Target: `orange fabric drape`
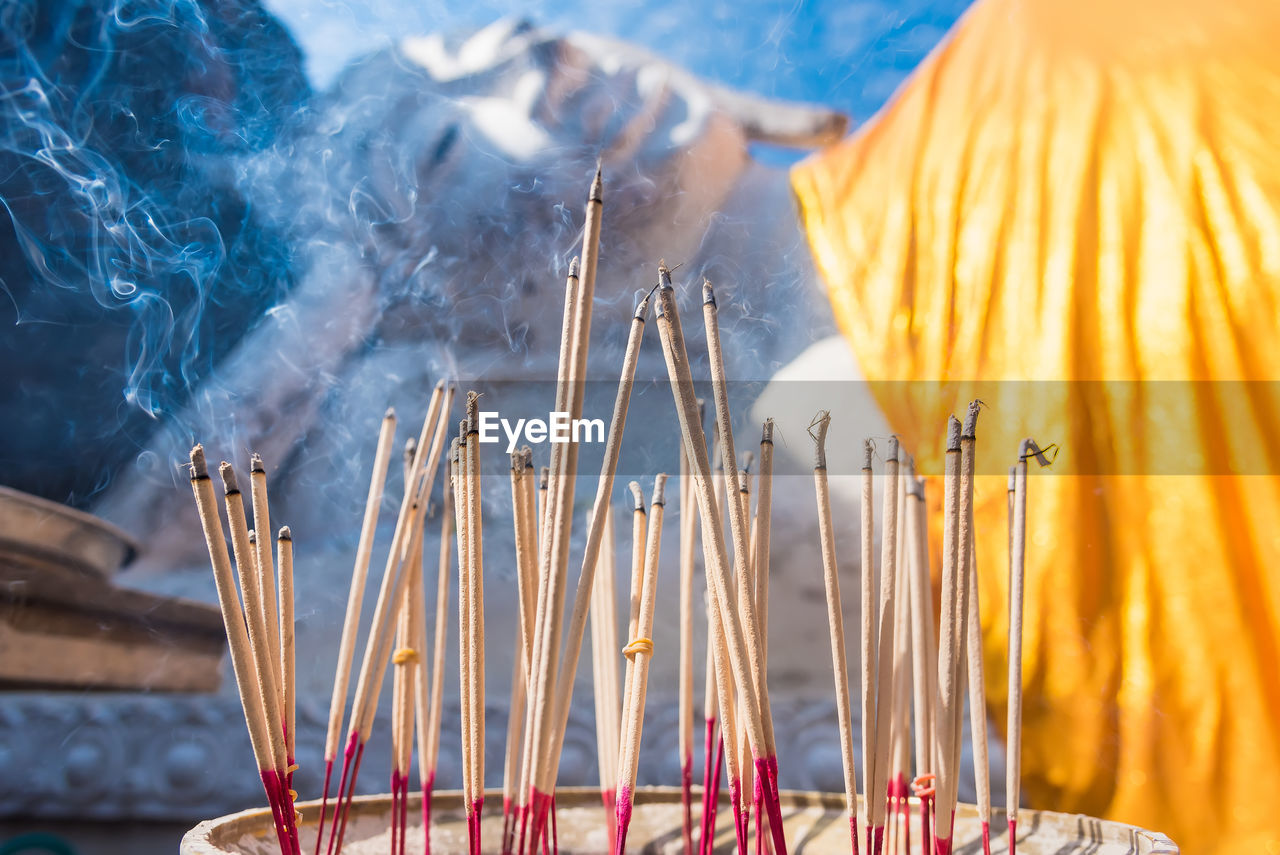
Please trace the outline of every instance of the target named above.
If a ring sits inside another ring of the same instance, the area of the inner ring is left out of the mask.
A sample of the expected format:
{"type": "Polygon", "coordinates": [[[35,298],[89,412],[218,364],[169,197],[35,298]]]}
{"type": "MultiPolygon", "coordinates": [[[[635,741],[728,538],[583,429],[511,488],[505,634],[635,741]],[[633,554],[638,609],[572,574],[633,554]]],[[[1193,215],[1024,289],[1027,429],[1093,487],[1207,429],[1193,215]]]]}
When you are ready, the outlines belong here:
{"type": "Polygon", "coordinates": [[[1255,2],[979,0],[876,118],[849,139],[794,168],[793,183],[838,322],[869,379],[873,386],[887,417],[927,470],[939,471],[945,417],[975,395],[990,405],[979,424],[978,546],[990,713],[1004,726],[1007,656],[1005,478],[1022,436],[1060,443],[1064,451],[1050,473],[1031,478],[1024,672],[1024,797],[1032,807],[1089,813],[1165,831],[1189,853],[1280,852],[1280,821],[1269,796],[1280,790],[1280,483],[1280,311],[1280,3],[1255,2]]]}

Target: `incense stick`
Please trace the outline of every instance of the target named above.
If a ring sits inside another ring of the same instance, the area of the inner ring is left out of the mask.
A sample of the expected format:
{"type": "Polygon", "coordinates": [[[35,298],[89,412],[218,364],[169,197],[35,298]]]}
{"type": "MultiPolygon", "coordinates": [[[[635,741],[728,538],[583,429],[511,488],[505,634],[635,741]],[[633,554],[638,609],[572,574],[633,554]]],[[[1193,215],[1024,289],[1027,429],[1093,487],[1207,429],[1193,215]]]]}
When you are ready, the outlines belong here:
{"type": "MultiPolygon", "coordinates": [[[[618,829],[614,855],[624,855],[627,832],[630,823],[643,725],[649,662],[653,654],[652,634],[664,509],[664,491],[665,473],[655,476],[651,509],[652,517],[648,526],[641,589],[639,616],[635,630],[623,652],[628,657],[626,714],[623,720],[624,729],[623,749],[620,757],[616,808],[618,829]]],[[[633,490],[639,496],[637,485],[633,490]]]]}
{"type": "Polygon", "coordinates": [[[825,442],[831,419],[829,412],[821,411],[810,426],[810,432],[815,444],[815,456],[813,469],[830,638],[841,754],[852,855],[859,853],[857,823],[857,797],[853,742],[853,729],[850,703],[842,608],[829,493],[825,442]]]}
{"type": "Polygon", "coordinates": [[[873,547],[874,529],[874,475],[872,467],[873,443],[869,439],[864,441],[861,475],[860,530],[860,650],[862,674],[861,683],[861,741],[863,772],[863,788],[867,804],[866,847],[869,855],[874,851],[873,831],[874,821],[872,805],[875,783],[877,751],[875,742],[876,704],[875,690],[878,669],[877,598],[876,570],[873,547]]]}
{"type": "Polygon", "coordinates": [[[935,741],[933,704],[937,690],[937,644],[932,603],[932,589],[927,538],[927,510],[925,502],[923,478],[916,478],[913,471],[909,471],[906,516],[904,520],[904,539],[908,545],[909,585],[912,643],[913,707],[915,743],[915,759],[921,819],[921,843],[923,855],[931,855],[931,841],[929,811],[931,798],[924,784],[934,768],[933,751],[935,741]]]}
{"type": "MultiPolygon", "coordinates": [[[[967,657],[967,679],[978,813],[981,825],[982,841],[984,855],[990,855],[990,815],[991,807],[986,700],[978,579],[973,541],[970,536],[968,567],[969,597],[966,653],[967,657]]],[[[969,528],[972,532],[972,503],[969,502],[969,528]]]]}
{"type": "Polygon", "coordinates": [[[704,682],[704,716],[705,722],[702,808],[698,849],[700,855],[708,855],[714,833],[720,783],[719,766],[715,764],[718,740],[717,733],[718,716],[716,672],[715,668],[716,628],[717,617],[711,592],[703,588],[704,607],[707,623],[704,682]]]}
{"type": "MultiPolygon", "coordinates": [[[[763,421],[760,445],[760,465],[758,477],[757,506],[752,529],[752,545],[754,569],[757,616],[763,641],[761,648],[762,680],[765,684],[764,689],[768,691],[767,683],[769,620],[768,606],[771,538],[771,521],[774,421],[770,418],[763,421]]],[[[762,783],[757,779],[754,797],[757,820],[757,855],[764,855],[765,844],[761,824],[767,821],[767,811],[764,811],[762,783]]]]}
{"type": "MultiPolygon", "coordinates": [[[[253,551],[258,575],[258,591],[261,598],[261,609],[266,622],[267,640],[274,653],[271,662],[274,683],[280,695],[280,708],[284,707],[283,686],[283,677],[279,669],[280,631],[278,614],[277,585],[270,534],[271,528],[266,476],[263,461],[259,454],[253,453],[250,459],[250,478],[253,524],[253,530],[262,534],[253,551]]],[[[283,733],[285,724],[281,721],[275,724],[283,733]]]]}
{"type": "Polygon", "coordinates": [[[910,769],[910,710],[912,687],[912,639],[910,623],[909,573],[906,547],[906,488],[908,480],[908,456],[898,448],[898,475],[895,501],[899,535],[896,542],[895,559],[894,646],[892,690],[890,696],[889,759],[887,836],[889,853],[905,852],[909,844],[909,791],[908,780],[910,769]]]}
{"type": "Polygon", "coordinates": [[[238,594],[215,497],[202,446],[197,444],[190,452],[190,479],[211,563],[235,678],[255,759],[273,816],[273,821],[282,853],[293,852],[281,809],[285,807],[280,798],[281,792],[267,735],[268,725],[257,681],[256,667],[238,594]]]}
{"type": "MultiPolygon", "coordinates": [[[[447,636],[447,619],[452,538],[455,521],[454,501],[452,486],[453,480],[451,472],[443,480],[443,500],[439,554],[432,672],[429,707],[426,714],[427,746],[420,754],[420,784],[423,792],[422,807],[425,855],[430,855],[431,848],[430,831],[431,807],[437,764],[443,704],[443,677],[447,636]]],[[[451,448],[451,469],[453,452],[451,448]]]]}
{"type": "Polygon", "coordinates": [[[396,426],[395,411],[389,408],[381,421],[370,482],[356,554],[335,670],[324,753],[325,768],[322,801],[317,832],[315,855],[319,855],[324,830],[329,789],[334,760],[340,742],[353,656],[367,576],[376,530],[378,517],[396,426]]]}
{"type": "Polygon", "coordinates": [[[280,671],[283,681],[284,716],[286,747],[286,757],[289,767],[286,778],[286,785],[292,789],[292,768],[295,763],[296,678],[293,561],[293,542],[290,527],[284,526],[278,532],[277,543],[279,574],[279,625],[281,629],[280,660],[280,671]]]}
{"type": "Polygon", "coordinates": [[[961,424],[952,415],[948,422],[944,471],[942,595],[941,621],[939,637],[940,649],[938,660],[938,699],[935,728],[937,734],[935,759],[936,781],[934,838],[936,855],[950,855],[957,771],[954,766],[952,746],[957,740],[954,709],[959,702],[959,687],[962,640],[955,603],[959,598],[959,577],[961,569],[959,558],[960,450],[961,424]]]}
{"type": "Polygon", "coordinates": [[[1022,739],[1022,666],[1023,610],[1025,586],[1026,513],[1027,495],[1027,456],[1034,443],[1026,438],[1020,445],[1018,462],[1011,472],[1014,482],[1014,489],[1011,501],[1009,583],[1009,645],[1006,783],[1006,811],[1008,818],[1010,855],[1015,855],[1017,840],[1017,824],[1020,796],[1021,749],[1022,739]]]}
{"type": "Polygon", "coordinates": [[[614,575],[616,571],[615,563],[611,505],[606,505],[605,532],[597,569],[599,578],[593,587],[590,614],[592,637],[593,690],[595,705],[599,781],[608,834],[608,851],[613,852],[616,836],[616,801],[617,761],[620,743],[620,707],[617,653],[620,649],[618,642],[614,575]]]}
{"type": "Polygon", "coordinates": [[[874,836],[872,855],[881,854],[890,758],[890,725],[892,717],[892,696],[895,652],[894,629],[897,575],[896,571],[898,526],[898,439],[890,436],[884,464],[883,513],[882,524],[879,604],[877,611],[878,634],[877,647],[875,756],[873,787],[867,794],[868,808],[874,836]]]}
{"type": "Polygon", "coordinates": [[[685,855],[693,855],[692,808],[693,752],[694,633],[694,584],[697,512],[693,502],[688,456],[681,445],[680,454],[679,506],[680,511],[679,546],[680,590],[680,641],[678,687],[679,697],[678,726],[678,756],[681,772],[682,830],[685,855]]]}
{"type": "MultiPolygon", "coordinates": [[[[746,730],[749,736],[757,774],[768,782],[764,802],[772,826],[773,842],[778,855],[786,855],[787,849],[782,826],[777,784],[777,762],[771,711],[761,654],[762,640],[753,596],[745,596],[739,604],[740,629],[747,661],[741,664],[750,671],[734,677],[747,702],[746,730]]],[[[716,414],[717,434],[720,438],[726,476],[729,480],[728,488],[731,495],[739,485],[718,319],[718,310],[713,289],[709,281],[703,280],[703,311],[716,414]]],[[[746,510],[740,503],[730,502],[734,566],[747,568],[750,560],[748,543],[749,535],[746,510]]],[[[671,300],[672,312],[676,304],[671,300]]]]}
{"type": "MultiPolygon", "coordinates": [[[[411,762],[417,666],[421,648],[416,645],[417,627],[415,599],[421,599],[422,527],[420,517],[410,533],[408,572],[412,575],[398,610],[395,649],[392,655],[393,676],[391,800],[390,831],[392,855],[403,855],[405,847],[409,770],[411,762]]],[[[406,493],[413,489],[413,462],[416,457],[416,440],[412,436],[406,441],[404,456],[404,485],[406,493]]]]}

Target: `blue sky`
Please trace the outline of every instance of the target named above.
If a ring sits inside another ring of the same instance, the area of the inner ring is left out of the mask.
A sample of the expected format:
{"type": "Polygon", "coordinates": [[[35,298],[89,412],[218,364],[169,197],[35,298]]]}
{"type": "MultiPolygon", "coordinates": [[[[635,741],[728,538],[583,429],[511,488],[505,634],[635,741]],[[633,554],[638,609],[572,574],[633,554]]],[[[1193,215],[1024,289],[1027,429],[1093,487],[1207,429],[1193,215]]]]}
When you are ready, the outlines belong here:
{"type": "Polygon", "coordinates": [[[488,0],[265,0],[265,5],[286,23],[306,54],[309,74],[314,85],[324,88],[349,59],[376,49],[401,35],[469,30],[512,15],[558,30],[582,30],[618,36],[659,51],[705,77],[765,95],[822,103],[841,109],[861,123],[881,107],[904,78],[939,41],[967,6],[968,0],[827,0],[787,3],[774,0],[687,0],[660,4],[538,0],[524,5],[488,0]]]}

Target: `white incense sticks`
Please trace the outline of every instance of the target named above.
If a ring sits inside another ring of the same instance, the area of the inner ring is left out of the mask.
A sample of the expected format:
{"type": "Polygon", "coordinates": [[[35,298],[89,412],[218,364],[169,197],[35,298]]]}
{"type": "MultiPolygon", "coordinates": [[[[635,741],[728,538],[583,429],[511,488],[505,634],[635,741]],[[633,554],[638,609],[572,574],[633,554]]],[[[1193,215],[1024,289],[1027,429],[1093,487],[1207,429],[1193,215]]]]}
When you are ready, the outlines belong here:
{"type": "Polygon", "coordinates": [[[856,776],[854,765],[853,728],[850,704],[842,609],[829,493],[825,441],[831,418],[830,414],[826,411],[819,413],[809,428],[815,444],[813,472],[817,507],[819,538],[821,548],[835,689],[837,716],[850,836],[851,854],[856,855],[858,848],[856,776]]]}

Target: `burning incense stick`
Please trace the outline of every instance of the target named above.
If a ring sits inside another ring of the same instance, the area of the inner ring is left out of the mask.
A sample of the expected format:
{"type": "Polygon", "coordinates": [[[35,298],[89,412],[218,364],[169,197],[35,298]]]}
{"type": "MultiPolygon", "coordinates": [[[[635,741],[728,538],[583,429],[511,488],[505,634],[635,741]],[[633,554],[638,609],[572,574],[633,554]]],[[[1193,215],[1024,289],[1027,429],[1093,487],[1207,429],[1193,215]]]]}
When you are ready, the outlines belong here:
{"type": "MultiPolygon", "coordinates": [[[[275,685],[280,693],[280,708],[284,707],[283,688],[283,677],[279,670],[280,630],[278,615],[277,586],[270,535],[271,529],[265,468],[261,456],[254,452],[250,460],[250,482],[254,531],[263,533],[260,541],[255,544],[254,554],[258,575],[258,589],[261,600],[261,609],[266,621],[267,638],[272,650],[276,651],[271,662],[275,685]]],[[[284,722],[276,724],[284,731],[284,722]]],[[[292,764],[292,757],[287,761],[292,764]]]]}
{"type": "Polygon", "coordinates": [[[912,686],[912,641],[910,621],[909,573],[905,544],[906,512],[907,456],[899,449],[899,471],[896,502],[899,531],[895,556],[896,589],[894,611],[894,651],[891,699],[890,742],[888,791],[889,811],[887,821],[889,842],[888,848],[891,853],[905,853],[909,844],[909,788],[908,783],[910,768],[910,710],[912,686]]]}
{"type": "Polygon", "coordinates": [[[700,855],[709,855],[714,830],[719,794],[720,777],[717,759],[719,741],[717,733],[718,714],[716,673],[715,669],[716,627],[717,618],[711,593],[704,588],[704,606],[707,622],[704,688],[704,712],[705,726],[704,749],[703,791],[700,833],[698,848],[700,855]]]}
{"type": "Polygon", "coordinates": [[[322,803],[317,833],[315,855],[319,855],[321,841],[323,837],[330,783],[334,760],[339,745],[352,663],[368,569],[371,557],[377,522],[396,426],[396,417],[393,409],[388,409],[381,422],[373,466],[352,576],[335,671],[324,753],[325,768],[322,803]]]}
{"type": "Polygon", "coordinates": [[[297,853],[292,845],[284,812],[292,816],[292,804],[286,804],[287,795],[278,777],[268,738],[268,725],[256,672],[256,667],[238,594],[215,497],[202,446],[196,444],[190,452],[190,479],[211,562],[235,677],[255,759],[273,816],[275,828],[282,853],[297,853]]]}
{"type": "MultiPolygon", "coordinates": [[[[411,763],[413,727],[417,677],[417,665],[422,647],[416,645],[419,604],[421,599],[422,527],[420,519],[410,532],[408,573],[411,573],[409,584],[398,610],[395,650],[392,655],[393,677],[391,800],[390,833],[392,855],[404,855],[409,769],[411,763]]],[[[406,441],[404,456],[404,482],[406,492],[413,490],[413,462],[416,457],[416,440],[411,437],[406,441]]]]}
{"type": "Polygon", "coordinates": [[[281,628],[280,671],[283,681],[283,688],[286,755],[290,770],[286,777],[286,785],[292,788],[292,768],[295,762],[296,679],[293,562],[293,542],[290,527],[284,526],[278,531],[277,540],[279,574],[279,624],[281,628]]]}
{"type": "MultiPolygon", "coordinates": [[[[640,611],[635,631],[623,651],[628,660],[623,748],[620,757],[617,790],[617,837],[613,855],[624,855],[626,838],[631,816],[643,725],[649,662],[653,654],[652,634],[664,509],[664,486],[666,474],[658,474],[655,479],[644,561],[644,569],[641,581],[640,611]]],[[[633,491],[639,495],[638,486],[633,491]]]]}
{"type": "Polygon", "coordinates": [[[872,854],[880,855],[883,844],[883,831],[890,759],[890,725],[892,717],[892,692],[894,681],[894,661],[895,655],[894,626],[896,598],[898,519],[898,440],[890,436],[884,466],[883,510],[878,618],[876,693],[876,726],[873,788],[867,793],[868,811],[874,835],[872,854]]]}
{"type": "MultiPolygon", "coordinates": [[[[757,507],[752,529],[752,543],[757,614],[763,643],[761,647],[762,681],[766,681],[765,689],[767,693],[767,673],[769,628],[768,609],[771,533],[771,518],[774,421],[767,418],[763,423],[760,445],[760,466],[758,478],[757,507]]],[[[764,841],[762,823],[767,821],[762,784],[757,778],[753,799],[757,820],[756,832],[757,842],[757,855],[764,855],[764,841]]]]}
{"type": "MultiPolygon", "coordinates": [[[[742,598],[739,607],[740,628],[747,661],[742,663],[750,672],[735,676],[737,684],[747,702],[746,730],[749,736],[757,774],[768,783],[764,800],[772,828],[774,846],[779,855],[786,855],[787,849],[782,827],[777,782],[777,761],[770,704],[761,651],[763,646],[754,597],[749,595],[742,598]]],[[[703,280],[703,310],[716,413],[717,435],[720,439],[729,492],[733,494],[739,483],[732,433],[727,387],[718,323],[718,308],[710,281],[703,280]]],[[[749,529],[746,510],[740,503],[730,502],[734,566],[746,569],[749,565],[749,529]]],[[[673,320],[672,329],[679,331],[678,321],[673,320]]],[[[675,302],[671,300],[671,308],[675,312],[675,302]]],[[[665,294],[670,288],[659,289],[665,294]]]]}
{"type": "Polygon", "coordinates": [[[951,416],[948,423],[944,470],[942,599],[938,672],[938,699],[935,728],[937,735],[935,759],[936,779],[934,843],[936,855],[949,855],[951,848],[951,832],[953,824],[957,770],[954,765],[952,745],[959,740],[955,730],[955,708],[960,702],[960,668],[963,638],[955,604],[960,595],[959,527],[958,523],[960,499],[960,422],[951,416]]]}
{"type": "Polygon", "coordinates": [[[467,417],[469,430],[467,436],[469,547],[472,552],[469,561],[468,619],[471,625],[471,644],[465,654],[471,657],[472,748],[472,788],[474,803],[472,809],[475,826],[474,845],[475,855],[480,855],[480,816],[484,792],[485,659],[484,584],[479,438],[478,395],[469,391],[467,398],[467,417]]]}
{"type": "MultiPolygon", "coordinates": [[[[937,688],[937,645],[932,604],[932,593],[927,536],[927,510],[924,498],[924,481],[909,470],[906,513],[904,521],[904,538],[908,545],[909,584],[912,642],[913,705],[916,774],[922,785],[933,769],[934,725],[933,705],[937,688]]],[[[920,798],[922,854],[927,855],[931,852],[929,817],[930,796],[927,788],[920,788],[920,798]]]]}
{"type": "MultiPolygon", "coordinates": [[[[968,564],[969,597],[966,653],[967,657],[967,678],[978,814],[980,820],[984,855],[990,855],[990,816],[991,806],[985,683],[978,581],[974,548],[971,536],[968,564]]],[[[972,531],[972,509],[970,508],[970,531],[972,531]]]]}
{"type": "Polygon", "coordinates": [[[853,743],[853,729],[850,704],[842,609],[829,494],[825,443],[831,417],[827,411],[818,413],[810,427],[810,433],[815,443],[814,478],[828,617],[842,763],[852,854],[856,855],[859,851],[857,823],[857,798],[853,743]]]}
{"type": "Polygon", "coordinates": [[[1023,608],[1025,580],[1027,458],[1036,447],[1032,440],[1024,439],[1020,446],[1018,463],[1011,471],[1014,487],[1010,505],[1009,624],[1008,704],[1006,778],[1006,808],[1009,830],[1009,854],[1015,855],[1017,839],[1017,821],[1019,808],[1022,730],[1022,668],[1023,608]]]}
{"type": "Polygon", "coordinates": [[[863,786],[867,804],[866,852],[870,855],[874,850],[872,804],[875,789],[876,746],[874,741],[875,733],[876,709],[875,687],[877,683],[878,653],[876,572],[873,547],[874,529],[874,475],[872,467],[873,443],[869,439],[864,441],[864,454],[861,475],[860,534],[860,648],[862,672],[861,687],[861,740],[863,771],[863,786]]]}

